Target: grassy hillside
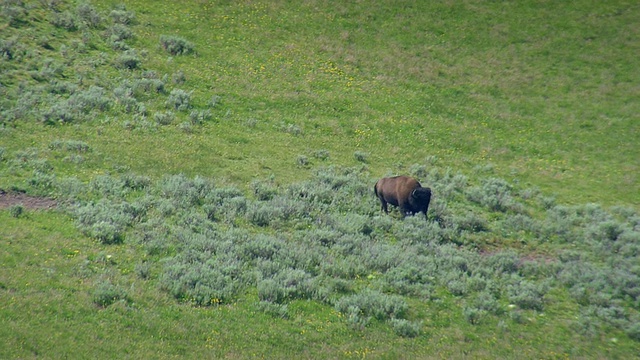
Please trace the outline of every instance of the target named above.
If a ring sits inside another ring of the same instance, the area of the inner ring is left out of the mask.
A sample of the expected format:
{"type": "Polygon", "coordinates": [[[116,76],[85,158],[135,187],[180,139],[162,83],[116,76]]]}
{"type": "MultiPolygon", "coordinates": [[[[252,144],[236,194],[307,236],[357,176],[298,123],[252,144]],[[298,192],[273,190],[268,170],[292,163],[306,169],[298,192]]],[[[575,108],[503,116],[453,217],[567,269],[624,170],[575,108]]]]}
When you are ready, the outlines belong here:
{"type": "Polygon", "coordinates": [[[343,4],[339,2],[147,2],[3,1],[0,24],[0,189],[57,199],[57,211],[35,211],[21,204],[0,211],[0,265],[0,358],[86,356],[135,357],[291,358],[442,358],[626,358],[636,354],[640,336],[638,248],[640,241],[639,121],[637,4],[622,1],[603,4],[386,2],[343,4]],[[428,219],[381,215],[371,188],[379,176],[394,173],[412,174],[435,191],[428,219]]]}

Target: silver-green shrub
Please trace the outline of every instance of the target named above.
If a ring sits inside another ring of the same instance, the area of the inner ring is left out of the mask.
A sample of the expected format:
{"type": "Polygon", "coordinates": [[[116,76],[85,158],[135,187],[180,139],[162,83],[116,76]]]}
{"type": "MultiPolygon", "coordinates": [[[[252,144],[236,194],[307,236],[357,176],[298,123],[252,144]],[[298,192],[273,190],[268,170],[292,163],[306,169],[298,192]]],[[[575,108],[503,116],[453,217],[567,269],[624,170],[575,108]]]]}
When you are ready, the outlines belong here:
{"type": "Polygon", "coordinates": [[[188,92],[181,89],[173,89],[170,93],[167,99],[166,103],[169,108],[174,110],[183,111],[189,110],[191,107],[191,98],[192,92],[188,92]]]}
{"type": "Polygon", "coordinates": [[[166,35],[160,35],[160,41],[162,48],[172,55],[184,55],[189,54],[194,52],[194,45],[190,42],[183,38],[178,36],[166,35]]]}

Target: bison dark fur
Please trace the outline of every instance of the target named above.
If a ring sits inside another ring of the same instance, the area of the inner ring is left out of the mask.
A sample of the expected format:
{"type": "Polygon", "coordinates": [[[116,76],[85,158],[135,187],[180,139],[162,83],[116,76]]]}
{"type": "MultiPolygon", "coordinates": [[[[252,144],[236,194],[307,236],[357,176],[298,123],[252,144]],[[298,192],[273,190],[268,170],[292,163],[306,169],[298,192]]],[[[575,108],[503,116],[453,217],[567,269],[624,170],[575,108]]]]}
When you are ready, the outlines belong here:
{"type": "Polygon", "coordinates": [[[423,212],[426,218],[427,213],[431,197],[431,189],[427,187],[422,187],[420,183],[415,179],[407,176],[397,176],[380,179],[375,185],[374,191],[381,203],[381,209],[388,213],[388,208],[387,203],[399,207],[403,217],[409,214],[413,215],[419,212],[423,212]]]}

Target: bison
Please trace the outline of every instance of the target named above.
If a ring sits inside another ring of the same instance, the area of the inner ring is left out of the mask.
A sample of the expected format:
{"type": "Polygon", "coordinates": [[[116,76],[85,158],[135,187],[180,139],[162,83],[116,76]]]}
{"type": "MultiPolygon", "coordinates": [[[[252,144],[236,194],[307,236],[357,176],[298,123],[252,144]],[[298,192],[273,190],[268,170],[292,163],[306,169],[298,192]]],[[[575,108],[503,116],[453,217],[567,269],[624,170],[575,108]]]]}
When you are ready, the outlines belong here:
{"type": "Polygon", "coordinates": [[[381,202],[381,209],[388,213],[387,203],[398,207],[404,218],[408,214],[413,215],[419,212],[423,212],[426,219],[431,196],[431,189],[427,187],[422,187],[420,183],[415,179],[407,176],[394,176],[380,179],[375,185],[374,192],[381,202]]]}

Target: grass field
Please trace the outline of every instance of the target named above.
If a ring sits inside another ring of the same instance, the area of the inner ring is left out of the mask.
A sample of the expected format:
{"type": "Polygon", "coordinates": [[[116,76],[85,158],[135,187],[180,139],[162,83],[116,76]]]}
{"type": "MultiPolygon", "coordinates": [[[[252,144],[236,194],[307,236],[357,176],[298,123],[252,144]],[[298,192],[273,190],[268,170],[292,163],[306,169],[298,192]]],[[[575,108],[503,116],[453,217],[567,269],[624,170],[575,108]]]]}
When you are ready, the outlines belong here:
{"type": "Polygon", "coordinates": [[[0,358],[118,357],[141,358],[201,357],[220,358],[626,358],[637,356],[640,336],[640,215],[640,170],[639,35],[640,5],[625,1],[561,3],[535,2],[393,2],[353,3],[310,1],[221,2],[191,1],[177,3],[141,1],[90,3],[6,0],[0,15],[0,190],[54,198],[59,205],[56,211],[37,211],[21,204],[0,210],[0,358]],[[428,219],[381,215],[371,188],[380,175],[411,174],[435,191],[428,219]]]}

